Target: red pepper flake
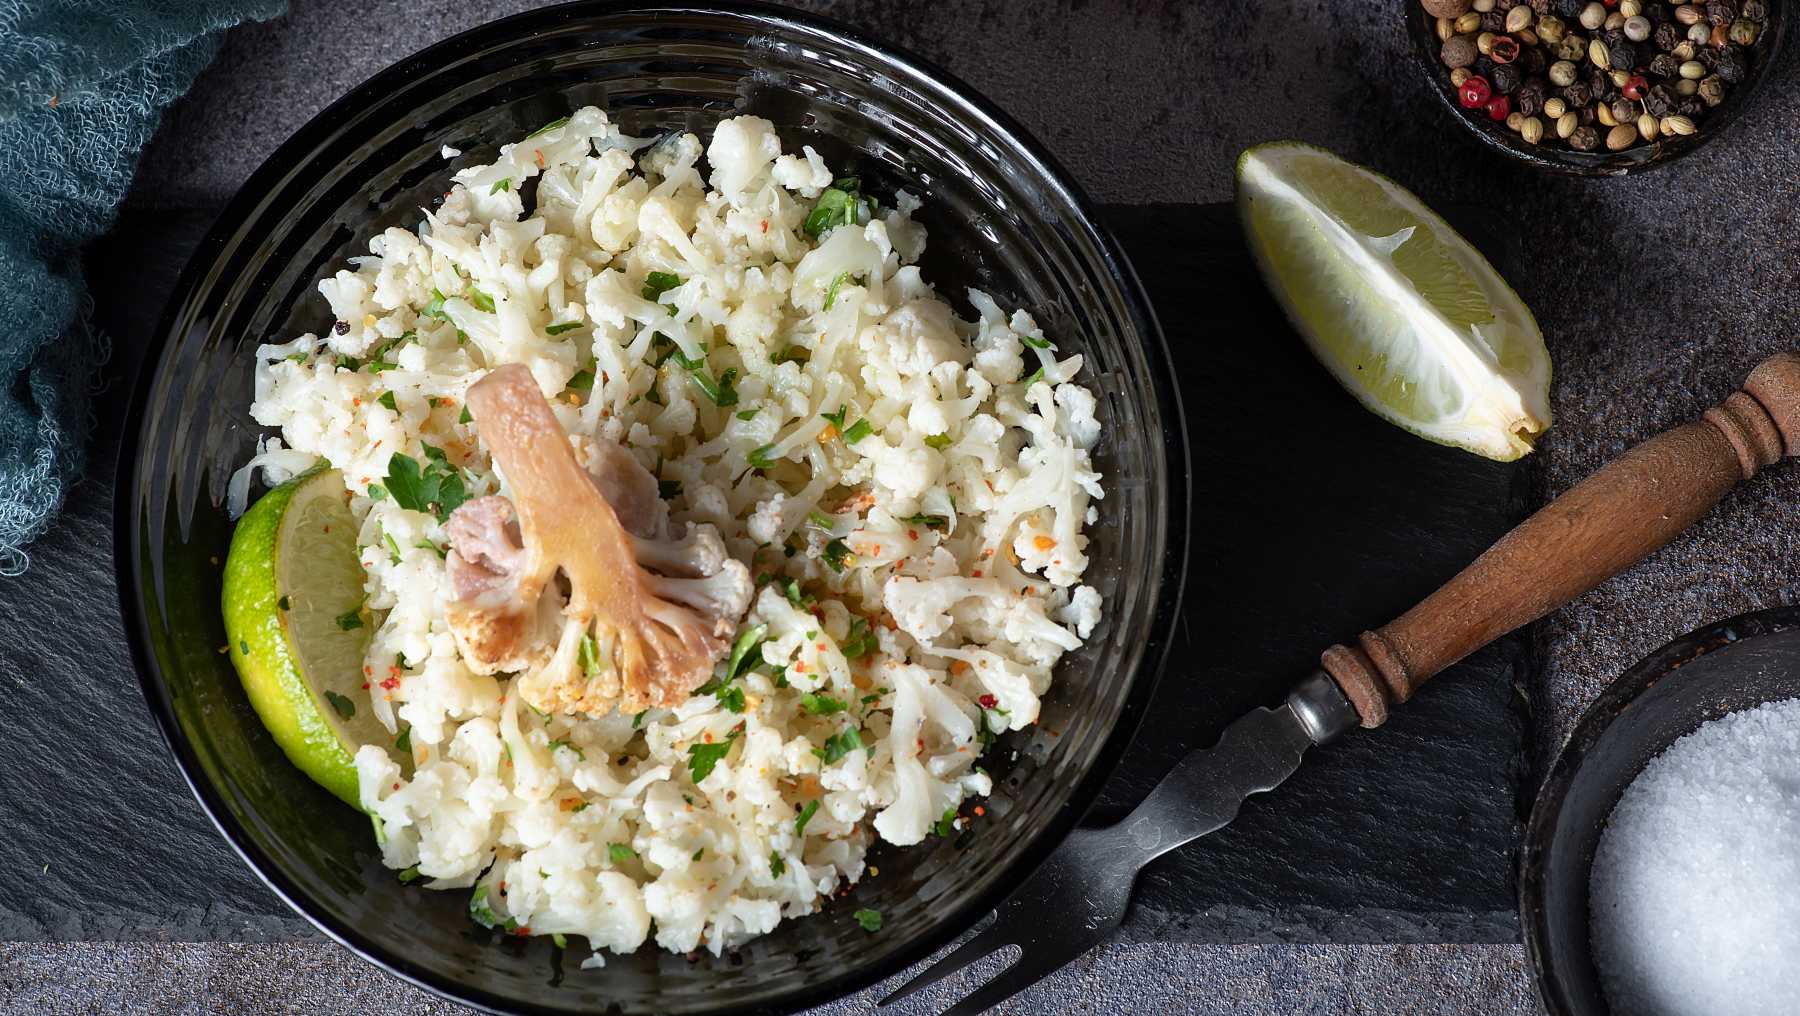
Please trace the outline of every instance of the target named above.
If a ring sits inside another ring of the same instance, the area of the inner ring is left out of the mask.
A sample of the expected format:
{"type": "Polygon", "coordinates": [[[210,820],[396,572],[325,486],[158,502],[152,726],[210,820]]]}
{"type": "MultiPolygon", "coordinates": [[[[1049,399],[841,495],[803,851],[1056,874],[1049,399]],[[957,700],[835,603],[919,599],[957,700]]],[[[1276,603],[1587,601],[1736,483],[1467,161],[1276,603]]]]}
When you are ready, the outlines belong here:
{"type": "Polygon", "coordinates": [[[400,790],[402,784],[396,782],[396,783],[392,784],[392,789],[396,791],[400,790]]]}
{"type": "Polygon", "coordinates": [[[974,807],[973,812],[975,816],[980,817],[985,816],[986,812],[984,807],[978,805],[974,807]]]}
{"type": "Polygon", "coordinates": [[[534,156],[537,165],[541,168],[545,166],[545,161],[541,151],[541,149],[534,149],[534,156]]]}
{"type": "Polygon", "coordinates": [[[385,690],[391,691],[396,688],[400,682],[398,677],[389,677],[380,682],[380,686],[385,690]]]}
{"type": "Polygon", "coordinates": [[[807,668],[803,660],[795,663],[793,668],[796,673],[806,673],[807,668]]]}
{"type": "Polygon", "coordinates": [[[915,541],[918,539],[918,535],[915,529],[908,528],[907,533],[908,538],[915,541]]]}
{"type": "Polygon", "coordinates": [[[990,693],[981,695],[978,699],[979,704],[985,709],[994,709],[998,703],[997,697],[990,693]]]}
{"type": "MultiPolygon", "coordinates": [[[[765,234],[768,232],[768,219],[763,219],[760,223],[760,231],[765,234]]],[[[54,98],[52,102],[54,105],[54,98]]]]}
{"type": "Polygon", "coordinates": [[[371,686],[369,682],[365,681],[361,685],[362,690],[368,691],[371,686]]]}
{"type": "Polygon", "coordinates": [[[981,569],[977,569],[972,572],[972,578],[980,578],[984,575],[981,569]]]}

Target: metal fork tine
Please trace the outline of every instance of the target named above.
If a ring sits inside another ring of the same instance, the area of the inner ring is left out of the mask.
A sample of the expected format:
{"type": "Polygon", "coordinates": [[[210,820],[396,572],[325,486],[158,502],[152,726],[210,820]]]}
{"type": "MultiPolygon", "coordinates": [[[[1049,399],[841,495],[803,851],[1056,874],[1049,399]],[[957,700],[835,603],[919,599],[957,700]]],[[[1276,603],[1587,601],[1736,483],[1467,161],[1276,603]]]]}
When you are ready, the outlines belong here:
{"type": "Polygon", "coordinates": [[[998,919],[968,941],[930,966],[877,1003],[877,1008],[884,1008],[913,995],[981,960],[1010,944],[999,934],[1003,921],[998,919]]]}
{"type": "Polygon", "coordinates": [[[1038,962],[1032,963],[1033,955],[1028,951],[999,971],[989,980],[942,1014],[942,1016],[979,1016],[1039,982],[1045,977],[1068,962],[1071,957],[1065,957],[1050,963],[1042,963],[1042,944],[1038,948],[1038,962]]]}

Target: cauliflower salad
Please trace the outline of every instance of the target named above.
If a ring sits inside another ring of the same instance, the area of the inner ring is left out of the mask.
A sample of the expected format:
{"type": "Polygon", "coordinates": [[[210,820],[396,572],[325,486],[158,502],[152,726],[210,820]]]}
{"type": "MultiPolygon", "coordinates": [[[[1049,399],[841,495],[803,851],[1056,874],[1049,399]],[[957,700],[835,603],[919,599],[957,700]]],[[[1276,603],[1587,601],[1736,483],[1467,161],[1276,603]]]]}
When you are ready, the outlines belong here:
{"type": "Polygon", "coordinates": [[[240,504],[252,468],[273,484],[326,459],[346,477],[366,581],[365,707],[393,734],[393,745],[362,745],[354,760],[385,863],[426,888],[466,892],[478,924],[590,946],[592,966],[653,939],[664,950],[720,952],[812,911],[861,875],[873,838],[909,846],[955,823],[962,803],[992,790],[979,758],[997,733],[1034,724],[1058,658],[1085,640],[1100,618],[1100,594],[1081,582],[1101,481],[1089,458],[1100,429],[1078,355],[1062,356],[1031,318],[971,289],[964,321],[919,273],[926,236],[907,192],[879,201],[808,148],[786,154],[770,122],[747,115],[719,122],[707,144],[691,132],[636,140],[591,106],[500,149],[497,162],[463,169],[414,230],[389,228],[319,288],[337,320],[330,330],[258,348],[253,418],[275,430],[233,486],[240,504]]]}

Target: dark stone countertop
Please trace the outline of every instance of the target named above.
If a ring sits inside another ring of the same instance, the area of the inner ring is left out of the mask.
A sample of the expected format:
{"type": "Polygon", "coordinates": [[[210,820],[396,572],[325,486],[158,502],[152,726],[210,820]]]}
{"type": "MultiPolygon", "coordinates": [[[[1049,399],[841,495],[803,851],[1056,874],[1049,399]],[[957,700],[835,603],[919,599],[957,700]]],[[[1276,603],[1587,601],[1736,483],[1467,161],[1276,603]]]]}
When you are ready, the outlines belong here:
{"type": "MultiPolygon", "coordinates": [[[[1693,416],[1731,390],[1760,357],[1793,344],[1800,317],[1800,174],[1795,168],[1800,112],[1793,48],[1729,135],[1673,165],[1629,179],[1550,179],[1501,161],[1454,132],[1413,64],[1401,28],[1401,0],[1319,0],[1289,5],[1223,0],[1201,4],[1134,0],[846,0],[800,4],[917,51],[969,81],[1038,135],[1101,202],[1207,202],[1229,198],[1232,161],[1245,145],[1282,136],[1314,141],[1389,174],[1434,205],[1488,204],[1498,229],[1515,231],[1535,270],[1509,279],[1538,315],[1557,366],[1551,397],[1558,422],[1530,463],[1535,499],[1553,496],[1634,442],[1693,416]]],[[[1107,947],[1064,971],[1017,1011],[1272,1013],[1527,1013],[1536,1010],[1522,953],[1516,946],[1268,945],[1133,942],[1107,947]]],[[[285,19],[235,30],[216,64],[168,118],[146,159],[127,207],[141,210],[217,207],[270,151],[317,110],[381,67],[431,42],[530,4],[492,1],[302,0],[285,19]]],[[[1728,614],[1795,601],[1800,473],[1780,468],[1740,490],[1673,545],[1531,629],[1541,666],[1533,689],[1536,758],[1543,763],[1608,679],[1668,638],[1728,614]]],[[[321,942],[24,943],[0,946],[0,1008],[9,1013],[281,1011],[317,1013],[454,1011],[321,942]]],[[[7,683],[82,678],[81,651],[20,628],[24,651],[0,652],[0,675],[7,683]]],[[[86,512],[39,545],[39,567],[104,535],[86,529],[107,516],[86,512]]],[[[134,687],[92,689],[97,708],[141,709],[134,687]]],[[[110,590],[62,590],[69,610],[110,599],[110,590]]],[[[55,820],[8,800],[0,813],[9,822],[55,820]]],[[[1163,324],[1173,342],[1191,325],[1164,312],[1163,324]]],[[[863,1012],[867,998],[832,1008],[863,1012]]]]}

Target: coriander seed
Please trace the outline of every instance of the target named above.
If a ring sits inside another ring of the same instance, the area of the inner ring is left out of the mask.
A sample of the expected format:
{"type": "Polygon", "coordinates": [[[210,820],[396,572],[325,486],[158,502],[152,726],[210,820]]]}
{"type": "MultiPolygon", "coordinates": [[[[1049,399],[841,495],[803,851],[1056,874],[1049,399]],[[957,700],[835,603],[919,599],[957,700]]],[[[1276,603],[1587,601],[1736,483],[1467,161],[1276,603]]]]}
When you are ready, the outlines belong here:
{"type": "Polygon", "coordinates": [[[1558,137],[1564,139],[1570,139],[1580,126],[1578,114],[1572,111],[1567,111],[1558,117],[1555,126],[1555,131],[1558,137]]]}
{"type": "Polygon", "coordinates": [[[1561,97],[1554,97],[1546,100],[1543,106],[1543,113],[1549,120],[1554,121],[1560,119],[1567,110],[1566,102],[1561,97]]]}
{"type": "Polygon", "coordinates": [[[1676,21],[1685,26],[1692,26],[1705,20],[1704,12],[1694,5],[1684,5],[1676,8],[1674,12],[1674,17],[1676,21]]]}
{"type": "Polygon", "coordinates": [[[1458,34],[1471,34],[1481,29],[1481,15],[1473,12],[1467,12],[1457,17],[1454,23],[1454,28],[1458,34]]]}
{"type": "Polygon", "coordinates": [[[1660,129],[1667,136],[1685,136],[1692,135],[1696,130],[1696,126],[1690,118],[1680,115],[1664,117],[1660,122],[1660,129]]]}
{"type": "Polygon", "coordinates": [[[1610,49],[1604,40],[1596,38],[1589,43],[1588,58],[1592,64],[1603,69],[1609,67],[1611,60],[1610,49]]]}
{"type": "Polygon", "coordinates": [[[1537,117],[1525,117],[1519,128],[1521,136],[1527,143],[1536,145],[1542,140],[1544,133],[1543,123],[1537,117]]]}
{"type": "Polygon", "coordinates": [[[1657,137],[1659,129],[1659,124],[1656,118],[1644,112],[1637,117],[1636,126],[1639,136],[1645,141],[1650,141],[1657,137]]]}
{"type": "Polygon", "coordinates": [[[1620,13],[1627,18],[1639,16],[1643,14],[1643,8],[1639,0],[1621,0],[1618,8],[1620,13]]]}

